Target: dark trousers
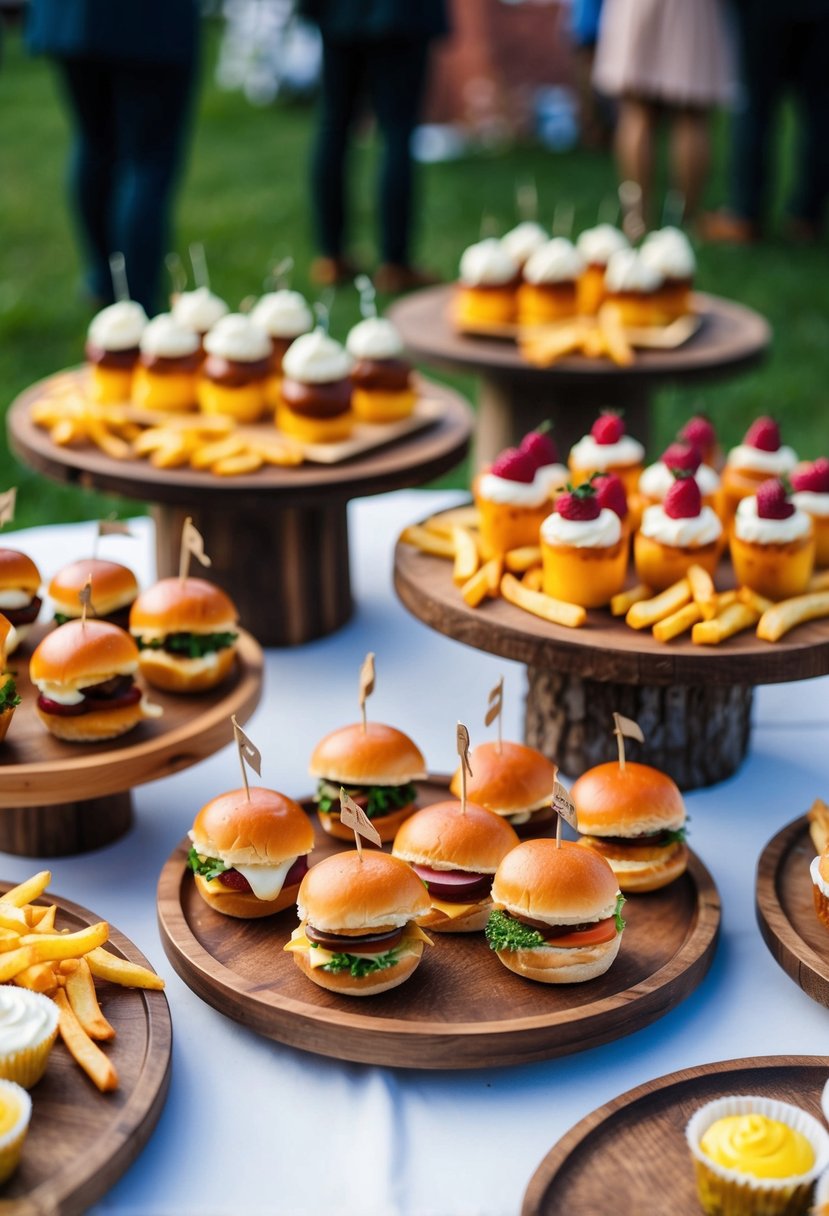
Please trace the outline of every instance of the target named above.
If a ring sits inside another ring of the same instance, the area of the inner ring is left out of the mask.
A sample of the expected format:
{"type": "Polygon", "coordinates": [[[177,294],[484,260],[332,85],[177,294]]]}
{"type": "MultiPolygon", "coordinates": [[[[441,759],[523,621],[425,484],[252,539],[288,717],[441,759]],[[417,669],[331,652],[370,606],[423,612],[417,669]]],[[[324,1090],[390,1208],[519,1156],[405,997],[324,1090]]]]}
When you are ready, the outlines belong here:
{"type": "Polygon", "coordinates": [[[392,41],[380,40],[355,43],[336,42],[324,40],[319,124],[311,166],[312,202],[317,246],[325,256],[338,257],[343,255],[346,223],[346,165],[349,136],[363,101],[367,96],[381,132],[383,147],[379,166],[378,197],[380,251],[383,262],[408,265],[412,211],[412,165],[409,145],[418,114],[426,70],[428,42],[424,39],[392,41]]]}
{"type": "Polygon", "coordinates": [[[168,249],[173,190],[183,158],[195,70],[185,65],[147,65],[91,59],[57,59],[76,130],[70,173],[70,189],[81,232],[88,266],[87,285],[92,295],[106,302],[114,298],[108,260],[114,251],[123,252],[131,296],[151,314],[159,307],[163,258],[168,249]]]}
{"type": "Polygon", "coordinates": [[[796,99],[798,125],[794,192],[788,208],[793,217],[820,225],[829,193],[829,11],[815,16],[794,14],[785,0],[742,0],[734,6],[740,50],[745,106],[735,117],[732,207],[737,215],[760,223],[766,211],[769,179],[773,177],[772,151],[775,120],[783,93],[791,89],[796,99]]]}

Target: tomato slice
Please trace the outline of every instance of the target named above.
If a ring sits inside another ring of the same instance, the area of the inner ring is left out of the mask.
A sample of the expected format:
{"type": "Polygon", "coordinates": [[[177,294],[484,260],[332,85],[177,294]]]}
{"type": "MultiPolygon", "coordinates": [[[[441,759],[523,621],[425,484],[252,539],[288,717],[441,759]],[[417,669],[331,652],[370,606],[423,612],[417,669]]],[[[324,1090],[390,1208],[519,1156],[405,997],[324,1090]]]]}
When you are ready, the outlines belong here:
{"type": "Polygon", "coordinates": [[[555,947],[572,947],[596,945],[612,941],[616,934],[615,917],[609,917],[588,929],[565,934],[552,938],[546,938],[546,944],[555,947]]]}

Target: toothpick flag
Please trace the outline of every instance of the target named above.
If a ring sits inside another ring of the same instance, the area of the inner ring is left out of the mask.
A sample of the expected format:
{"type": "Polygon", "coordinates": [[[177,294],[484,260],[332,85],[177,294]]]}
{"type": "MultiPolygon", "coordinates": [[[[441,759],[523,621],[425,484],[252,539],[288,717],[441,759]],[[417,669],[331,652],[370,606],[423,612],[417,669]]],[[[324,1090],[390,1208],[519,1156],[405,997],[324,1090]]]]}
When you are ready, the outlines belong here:
{"type": "Polygon", "coordinates": [[[13,522],[16,505],[17,488],[13,487],[0,495],[0,528],[6,524],[13,522]]]}
{"type": "Polygon", "coordinates": [[[250,801],[250,794],[246,768],[246,763],[254,770],[258,776],[261,776],[261,753],[238,724],[235,714],[230,716],[234,734],[234,738],[237,746],[244,785],[248,801],[250,801]]]}
{"type": "Polygon", "coordinates": [[[617,739],[620,769],[625,770],[625,755],[624,738],[627,737],[645,743],[643,732],[636,722],[615,712],[613,716],[614,722],[614,733],[617,739]]]}
{"type": "Polygon", "coordinates": [[[461,764],[461,812],[465,814],[467,797],[467,775],[473,775],[469,759],[470,738],[467,727],[463,723],[457,722],[456,745],[461,764]]]}
{"type": "Polygon", "coordinates": [[[79,591],[78,596],[82,609],[81,618],[82,626],[85,626],[88,612],[91,609],[94,613],[94,608],[92,604],[92,578],[90,573],[83,588],[79,591]]]}
{"type": "Polygon", "coordinates": [[[498,683],[490,692],[488,698],[488,708],[485,718],[485,725],[490,726],[497,718],[498,728],[498,754],[502,752],[502,724],[503,690],[504,681],[502,676],[498,683]]]}
{"type": "Polygon", "coordinates": [[[379,847],[382,843],[380,835],[362,808],[341,787],[340,794],[340,822],[354,831],[357,851],[362,859],[362,849],[361,836],[365,837],[379,847]]]}
{"type": "Polygon", "coordinates": [[[187,577],[189,569],[189,560],[191,554],[204,566],[209,568],[212,564],[211,560],[205,552],[203,539],[197,528],[193,525],[192,518],[188,516],[185,521],[182,531],[180,557],[179,577],[183,580],[187,577]]]}
{"type": "Polygon", "coordinates": [[[366,710],[366,700],[373,693],[375,685],[375,668],[374,664],[375,656],[373,652],[369,652],[366,656],[360,669],[359,684],[359,702],[362,719],[363,732],[365,733],[367,727],[366,710]]]}

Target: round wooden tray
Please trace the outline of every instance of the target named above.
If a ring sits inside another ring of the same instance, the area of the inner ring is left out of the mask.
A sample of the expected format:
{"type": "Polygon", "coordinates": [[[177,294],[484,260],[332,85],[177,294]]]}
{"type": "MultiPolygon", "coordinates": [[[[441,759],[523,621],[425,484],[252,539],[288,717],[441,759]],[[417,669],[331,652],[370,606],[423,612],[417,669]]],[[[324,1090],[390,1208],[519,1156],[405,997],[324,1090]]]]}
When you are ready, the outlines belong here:
{"type": "Polygon", "coordinates": [[[524,1197],[521,1216],[591,1216],[622,1211],[650,1216],[698,1216],[702,1210],[697,1196],[692,1159],[686,1145],[684,1129],[694,1111],[715,1098],[732,1094],[750,1094],[792,1102],[822,1121],[821,1094],[829,1072],[829,1060],[816,1057],[783,1056],[724,1061],[686,1069],[646,1083],[610,1101],[580,1121],[549,1152],[533,1176],[524,1197]]]}
{"type": "Polygon", "coordinates": [[[28,669],[30,654],[48,627],[37,626],[22,649],[8,660],[22,698],[0,750],[0,850],[35,856],[54,856],[99,847],[125,833],[132,819],[129,789],[192,766],[232,740],[231,713],[243,723],[251,716],[261,696],[264,656],[256,640],[244,631],[240,632],[237,663],[231,676],[216,689],[194,696],[175,695],[148,687],[148,698],[165,710],[162,718],[144,720],[132,731],[116,739],[93,744],[78,744],[61,741],[46,731],[35,710],[37,690],[29,681],[28,669]]]}
{"type": "MultiPolygon", "coordinates": [[[[32,1091],[33,1116],[20,1167],[3,1187],[0,1210],[25,1216],[44,1213],[66,1216],[87,1211],[92,1204],[103,1196],[139,1155],[158,1121],[169,1087],[172,1038],[172,1025],[164,992],[130,989],[96,980],[96,985],[108,1019],[116,1029],[116,1038],[105,1048],[121,1078],[118,1090],[102,1095],[75,1063],[59,1041],[53,1049],[45,1075],[32,1091]]],[[[101,919],[81,906],[47,893],[41,902],[58,906],[58,927],[74,931],[101,919]]],[[[111,927],[107,950],[146,967],[152,965],[121,932],[111,927]]],[[[0,889],[5,892],[11,884],[2,883],[0,889]]]]}
{"type": "MultiPolygon", "coordinates": [[[[240,921],[217,914],[198,895],[185,861],[190,842],[186,838],[166,862],[158,885],[158,917],[163,946],[176,972],[201,998],[226,1015],[277,1041],[334,1058],[406,1068],[447,1069],[505,1066],[575,1052],[635,1031],[666,1013],[698,986],[712,961],[719,929],[720,905],[714,882],[699,859],[692,853],[688,873],[665,890],[626,902],[627,925],[619,956],[607,974],[585,985],[549,986],[528,982],[503,968],[481,935],[436,935],[413,977],[397,989],[370,999],[349,1001],[309,983],[282,948],[297,922],[294,909],[260,920],[240,921]]],[[[347,846],[326,834],[316,823],[317,845],[312,856],[316,861],[347,846]]],[[[421,784],[421,805],[447,797],[446,782],[435,779],[421,784]]]]}
{"type": "Polygon", "coordinates": [[[774,836],[763,849],[758,863],[756,883],[756,916],[762,936],[775,959],[796,984],[814,1000],[829,1008],[829,931],[819,921],[815,912],[809,868],[816,852],[810,836],[807,817],[803,816],[790,823],[774,836]]]}

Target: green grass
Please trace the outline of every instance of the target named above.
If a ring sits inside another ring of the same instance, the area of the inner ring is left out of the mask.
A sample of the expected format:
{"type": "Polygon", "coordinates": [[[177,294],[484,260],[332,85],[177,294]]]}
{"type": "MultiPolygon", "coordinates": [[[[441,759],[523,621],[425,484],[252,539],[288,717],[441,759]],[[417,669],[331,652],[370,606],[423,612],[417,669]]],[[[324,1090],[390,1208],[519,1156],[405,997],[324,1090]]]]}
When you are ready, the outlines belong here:
{"type": "MultiPolygon", "coordinates": [[[[15,33],[6,38],[0,80],[0,146],[3,150],[0,197],[4,241],[0,242],[0,400],[7,403],[32,381],[80,359],[89,313],[79,293],[80,265],[62,183],[71,133],[48,62],[28,59],[15,33]]],[[[209,254],[213,288],[233,303],[260,291],[268,265],[289,252],[296,259],[295,287],[310,291],[306,270],[312,255],[306,189],[306,159],[314,120],[310,108],[288,105],[254,110],[240,95],[220,93],[211,79],[217,37],[210,31],[195,137],[178,205],[177,248],[184,253],[190,241],[203,240],[209,254]]],[[[829,451],[829,311],[826,307],[826,249],[801,249],[773,241],[756,249],[700,248],[700,286],[744,302],[767,314],[775,329],[774,355],[762,369],[736,379],[692,390],[666,389],[656,399],[656,441],[667,441],[691,410],[702,405],[717,419],[725,443],[736,442],[753,416],[769,410],[784,419],[785,437],[806,456],[829,451]]],[[[585,151],[556,156],[530,145],[484,153],[455,163],[423,168],[419,189],[419,261],[452,278],[461,250],[477,235],[484,209],[504,229],[514,221],[515,182],[534,175],[547,220],[558,198],[574,202],[577,229],[595,221],[598,204],[616,188],[611,158],[585,151]]],[[[136,505],[51,483],[15,465],[2,438],[0,442],[0,489],[19,484],[18,525],[96,517],[118,506],[134,514],[136,505]]],[[[356,148],[353,168],[354,252],[373,266],[373,140],[366,138],[356,148]]],[[[354,292],[340,291],[332,312],[332,332],[341,337],[358,314],[354,292]]],[[[709,193],[714,203],[723,197],[722,170],[713,177],[709,193]]],[[[467,377],[448,378],[471,397],[475,384],[467,377]]],[[[717,162],[724,162],[724,123],[718,124],[717,162]]],[[[463,484],[468,471],[460,470],[442,484],[463,484]]],[[[792,144],[788,127],[780,142],[792,144]]]]}

